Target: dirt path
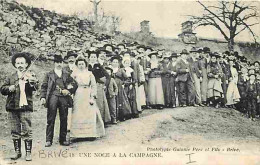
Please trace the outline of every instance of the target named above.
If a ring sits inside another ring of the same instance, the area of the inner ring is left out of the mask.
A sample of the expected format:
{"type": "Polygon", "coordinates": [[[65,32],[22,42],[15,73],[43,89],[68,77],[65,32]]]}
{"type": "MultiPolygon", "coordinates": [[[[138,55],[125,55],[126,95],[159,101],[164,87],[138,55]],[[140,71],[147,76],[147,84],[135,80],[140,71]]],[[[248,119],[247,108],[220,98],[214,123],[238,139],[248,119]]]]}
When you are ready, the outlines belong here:
{"type": "MultiPolygon", "coordinates": [[[[34,161],[30,164],[52,164],[55,162],[58,164],[77,164],[80,159],[85,163],[87,154],[92,154],[91,159],[93,161],[97,160],[93,157],[93,153],[106,153],[110,154],[109,158],[103,159],[99,158],[100,164],[108,164],[112,154],[127,153],[146,152],[148,148],[165,148],[169,147],[172,148],[176,147],[185,148],[191,148],[195,147],[204,149],[210,147],[227,148],[225,147],[238,148],[246,153],[250,151],[257,153],[259,152],[260,136],[260,121],[253,122],[243,116],[238,111],[227,109],[221,109],[188,107],[186,108],[181,108],[158,110],[145,110],[138,119],[132,119],[106,128],[106,136],[94,141],[83,141],[74,143],[68,147],[62,147],[56,141],[51,148],[44,148],[45,136],[45,131],[46,115],[44,111],[37,111],[35,114],[35,136],[33,152],[34,161]],[[74,153],[76,157],[67,156],[71,159],[61,158],[57,155],[64,151],[68,151],[66,155],[74,153]]],[[[7,161],[12,149],[12,144],[5,140],[0,140],[1,144],[6,141],[8,151],[4,154],[7,161]]],[[[16,161],[19,164],[29,164],[23,160],[16,161]]],[[[56,127],[56,138],[59,124],[57,122],[56,127]]],[[[122,163],[123,158],[118,164],[122,163]]],[[[7,162],[11,163],[15,162],[7,162]]]]}

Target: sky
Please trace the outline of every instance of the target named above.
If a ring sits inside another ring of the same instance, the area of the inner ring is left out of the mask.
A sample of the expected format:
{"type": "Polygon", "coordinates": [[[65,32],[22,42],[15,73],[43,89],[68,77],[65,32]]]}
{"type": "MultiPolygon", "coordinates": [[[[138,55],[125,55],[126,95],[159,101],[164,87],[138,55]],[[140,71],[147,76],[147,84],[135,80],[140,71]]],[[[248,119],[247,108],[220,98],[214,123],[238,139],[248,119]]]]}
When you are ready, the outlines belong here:
{"type": "MultiPolygon", "coordinates": [[[[155,0],[151,1],[145,0],[139,1],[141,0],[126,0],[122,1],[108,0],[102,0],[99,6],[99,11],[103,10],[106,13],[112,13],[121,17],[122,21],[120,27],[120,31],[125,32],[136,31],[140,31],[140,22],[144,20],[150,20],[150,30],[154,35],[158,37],[177,38],[181,31],[181,23],[182,23],[188,20],[187,15],[200,15],[203,11],[200,5],[195,1],[191,0],[181,1],[159,0],[155,0]]],[[[93,4],[88,0],[16,0],[20,3],[27,5],[56,11],[58,13],[68,14],[72,14],[79,13],[83,15],[86,15],[93,10],[93,4]]],[[[212,27],[202,27],[198,28],[194,31],[198,37],[223,39],[222,35],[218,31],[212,27]]],[[[237,36],[236,41],[252,41],[251,35],[246,31],[241,33],[237,36]]],[[[260,25],[256,25],[253,29],[259,36],[260,34],[260,25]]],[[[257,5],[260,9],[260,0],[257,5]]]]}

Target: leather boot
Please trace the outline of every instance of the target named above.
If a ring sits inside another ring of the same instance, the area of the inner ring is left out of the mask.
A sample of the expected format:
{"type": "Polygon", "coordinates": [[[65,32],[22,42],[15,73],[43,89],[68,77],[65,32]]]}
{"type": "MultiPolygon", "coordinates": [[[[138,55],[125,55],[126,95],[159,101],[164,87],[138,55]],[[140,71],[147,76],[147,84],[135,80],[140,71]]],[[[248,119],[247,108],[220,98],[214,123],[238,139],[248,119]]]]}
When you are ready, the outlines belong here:
{"type": "Polygon", "coordinates": [[[13,139],[14,146],[15,152],[15,156],[10,159],[12,160],[16,160],[20,158],[22,154],[21,153],[21,139],[13,139]]]}
{"type": "Polygon", "coordinates": [[[31,151],[32,147],[32,140],[25,140],[25,146],[26,154],[26,158],[25,156],[26,161],[32,161],[31,151]]]}

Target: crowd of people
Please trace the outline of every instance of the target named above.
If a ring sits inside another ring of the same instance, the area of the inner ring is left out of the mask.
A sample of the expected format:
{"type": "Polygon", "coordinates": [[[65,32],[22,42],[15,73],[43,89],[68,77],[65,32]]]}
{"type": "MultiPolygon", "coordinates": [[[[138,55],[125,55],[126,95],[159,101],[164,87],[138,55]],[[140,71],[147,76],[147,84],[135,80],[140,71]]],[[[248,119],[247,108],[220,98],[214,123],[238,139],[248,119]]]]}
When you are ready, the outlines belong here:
{"type": "Polygon", "coordinates": [[[53,142],[55,119],[59,108],[60,126],[59,141],[61,145],[69,145],[71,141],[80,138],[95,138],[104,136],[106,126],[110,124],[116,124],[132,118],[138,118],[144,109],[158,109],[171,108],[191,106],[198,107],[210,106],[217,108],[223,107],[236,109],[253,121],[260,113],[260,61],[251,62],[244,56],[235,52],[226,51],[222,52],[213,52],[207,47],[194,47],[189,50],[184,49],[177,53],[162,49],[156,50],[151,47],[134,42],[124,42],[117,44],[112,44],[108,42],[93,42],[90,49],[85,52],[77,52],[69,51],[65,57],[58,55],[53,55],[54,69],[46,74],[41,84],[35,75],[27,71],[31,63],[27,53],[17,53],[12,58],[12,63],[16,69],[15,73],[7,77],[1,89],[1,93],[8,96],[6,110],[10,112],[11,132],[16,153],[13,159],[15,160],[21,157],[21,138],[25,138],[26,160],[31,160],[32,137],[31,132],[32,92],[41,86],[41,102],[47,109],[46,147],[50,147],[53,142]]]}

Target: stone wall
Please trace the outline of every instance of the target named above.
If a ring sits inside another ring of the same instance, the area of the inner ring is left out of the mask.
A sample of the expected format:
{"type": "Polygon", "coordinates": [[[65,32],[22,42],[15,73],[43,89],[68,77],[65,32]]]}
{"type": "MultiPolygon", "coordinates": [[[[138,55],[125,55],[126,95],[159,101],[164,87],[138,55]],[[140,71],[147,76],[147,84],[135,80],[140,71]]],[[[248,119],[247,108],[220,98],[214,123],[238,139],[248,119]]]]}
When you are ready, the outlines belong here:
{"type": "Polygon", "coordinates": [[[31,53],[35,56],[48,57],[48,55],[55,53],[64,55],[68,50],[83,51],[87,49],[91,41],[96,38],[95,36],[96,34],[91,31],[91,27],[90,23],[86,20],[81,20],[76,17],[58,14],[57,13],[42,9],[25,6],[14,1],[6,0],[0,0],[0,45],[3,50],[10,50],[5,52],[10,55],[12,55],[8,52],[23,51],[27,51],[31,53]]]}

